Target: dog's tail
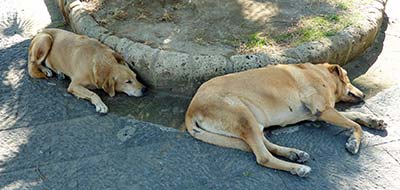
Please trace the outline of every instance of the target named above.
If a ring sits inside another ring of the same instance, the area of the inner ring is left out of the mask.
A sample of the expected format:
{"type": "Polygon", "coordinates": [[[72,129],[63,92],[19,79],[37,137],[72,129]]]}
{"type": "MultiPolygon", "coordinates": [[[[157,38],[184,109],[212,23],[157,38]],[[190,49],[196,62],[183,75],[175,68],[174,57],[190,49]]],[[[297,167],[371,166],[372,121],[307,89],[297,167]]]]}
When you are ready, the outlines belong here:
{"type": "Polygon", "coordinates": [[[43,31],[34,36],[29,47],[28,62],[28,72],[31,77],[36,78],[46,78],[46,76],[40,69],[41,63],[46,59],[51,48],[53,43],[53,38],[50,34],[43,31]]]}
{"type": "Polygon", "coordinates": [[[224,147],[237,149],[249,152],[251,152],[251,150],[249,146],[242,140],[238,138],[231,136],[227,136],[223,134],[218,134],[208,130],[201,126],[200,125],[196,118],[192,117],[188,114],[186,114],[185,121],[186,128],[191,135],[195,138],[208,143],[224,147]]]}

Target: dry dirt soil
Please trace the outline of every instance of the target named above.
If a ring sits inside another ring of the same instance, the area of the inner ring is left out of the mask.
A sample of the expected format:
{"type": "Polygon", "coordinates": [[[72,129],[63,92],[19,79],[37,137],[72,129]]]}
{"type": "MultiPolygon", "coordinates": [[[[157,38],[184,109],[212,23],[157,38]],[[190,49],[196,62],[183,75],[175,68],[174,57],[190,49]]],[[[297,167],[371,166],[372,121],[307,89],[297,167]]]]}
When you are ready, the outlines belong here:
{"type": "Polygon", "coordinates": [[[91,0],[98,3],[97,7],[93,7],[92,14],[98,22],[118,35],[136,41],[155,47],[163,49],[171,49],[176,51],[200,54],[217,54],[228,55],[240,53],[240,47],[248,41],[250,36],[257,33],[263,33],[269,36],[276,36],[291,29],[298,24],[299,20],[306,17],[335,14],[343,10],[343,8],[337,5],[338,0],[305,0],[303,1],[291,0],[180,0],[110,0],[106,1],[96,0],[91,0]]]}

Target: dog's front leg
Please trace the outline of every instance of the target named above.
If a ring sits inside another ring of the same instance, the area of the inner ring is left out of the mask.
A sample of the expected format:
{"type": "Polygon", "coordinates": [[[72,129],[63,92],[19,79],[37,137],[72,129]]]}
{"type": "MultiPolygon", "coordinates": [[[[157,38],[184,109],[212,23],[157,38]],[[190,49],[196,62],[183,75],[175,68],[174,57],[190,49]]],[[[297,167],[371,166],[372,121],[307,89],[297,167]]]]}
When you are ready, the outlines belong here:
{"type": "Polygon", "coordinates": [[[72,81],[68,88],[68,92],[69,92],[75,95],[76,97],[81,98],[88,100],[93,104],[95,105],[96,109],[97,112],[102,113],[106,113],[108,112],[108,108],[103,102],[99,96],[95,93],[78,84],[77,84],[72,81]]]}
{"type": "Polygon", "coordinates": [[[350,129],[353,129],[353,133],[348,140],[346,144],[346,149],[351,153],[355,154],[358,152],[362,136],[362,130],[360,125],[344,116],[335,109],[333,108],[327,108],[326,110],[322,111],[318,119],[338,126],[350,129]]]}
{"type": "Polygon", "coordinates": [[[340,112],[341,114],[350,119],[362,125],[367,127],[376,129],[381,130],[385,130],[387,125],[383,120],[375,118],[375,117],[370,115],[359,112],[340,112]]]}

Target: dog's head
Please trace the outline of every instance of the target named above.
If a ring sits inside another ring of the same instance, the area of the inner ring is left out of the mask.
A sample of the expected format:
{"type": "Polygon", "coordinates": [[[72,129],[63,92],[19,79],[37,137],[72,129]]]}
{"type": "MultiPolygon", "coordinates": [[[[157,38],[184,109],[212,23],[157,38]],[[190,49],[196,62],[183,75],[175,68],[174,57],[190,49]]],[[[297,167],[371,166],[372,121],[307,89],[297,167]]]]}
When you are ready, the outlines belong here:
{"type": "Polygon", "coordinates": [[[104,91],[108,93],[111,97],[115,95],[115,92],[123,92],[130,96],[134,96],[138,97],[143,96],[147,89],[145,86],[138,81],[136,75],[127,65],[124,61],[119,55],[115,54],[115,58],[108,60],[112,63],[104,63],[96,64],[94,68],[95,69],[94,73],[96,77],[101,80],[96,79],[97,83],[101,86],[104,91]]]}
{"type": "Polygon", "coordinates": [[[360,90],[351,84],[346,71],[338,65],[334,64],[330,65],[331,64],[326,64],[329,71],[331,73],[336,77],[337,77],[337,82],[336,80],[337,85],[337,89],[336,93],[337,97],[337,101],[350,102],[356,103],[362,101],[364,101],[363,100],[365,96],[360,90]]]}

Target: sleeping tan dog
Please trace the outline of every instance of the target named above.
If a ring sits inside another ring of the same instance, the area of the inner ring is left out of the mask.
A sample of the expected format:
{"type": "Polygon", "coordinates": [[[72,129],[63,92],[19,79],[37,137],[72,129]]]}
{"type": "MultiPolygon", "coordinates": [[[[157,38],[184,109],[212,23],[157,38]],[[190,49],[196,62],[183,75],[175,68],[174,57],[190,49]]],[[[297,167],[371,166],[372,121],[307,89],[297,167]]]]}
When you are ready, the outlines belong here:
{"type": "Polygon", "coordinates": [[[146,89],[141,83],[137,81],[135,73],[129,69],[121,56],[95,39],[58,29],[45,29],[33,38],[29,48],[28,69],[29,75],[34,78],[44,78],[52,76],[52,71],[60,75],[66,75],[70,77],[71,82],[68,88],[68,92],[73,93],[76,97],[86,99],[95,105],[97,112],[104,113],[108,112],[108,108],[103,102],[98,95],[88,89],[102,89],[110,95],[111,97],[115,95],[115,91],[119,92],[123,92],[130,96],[142,96],[146,89]]]}
{"type": "Polygon", "coordinates": [[[354,155],[358,152],[362,135],[362,130],[359,123],[368,127],[379,129],[384,129],[386,125],[382,120],[378,120],[362,113],[354,112],[338,112],[334,107],[336,102],[340,101],[349,102],[359,102],[364,98],[364,94],[350,83],[346,71],[337,65],[325,64],[314,65],[307,62],[307,64],[286,65],[278,65],[236,73],[214,78],[203,84],[198,90],[190,104],[185,117],[185,125],[191,135],[197,139],[213,144],[253,152],[256,157],[257,163],[266,167],[288,171],[303,177],[310,172],[311,168],[305,165],[288,162],[275,158],[272,154],[282,156],[301,163],[310,158],[307,153],[297,149],[285,147],[274,144],[267,140],[263,134],[263,129],[272,126],[284,126],[306,120],[312,121],[319,120],[353,130],[352,134],[346,144],[346,149],[354,155]]]}

